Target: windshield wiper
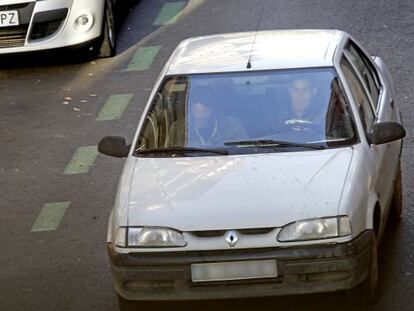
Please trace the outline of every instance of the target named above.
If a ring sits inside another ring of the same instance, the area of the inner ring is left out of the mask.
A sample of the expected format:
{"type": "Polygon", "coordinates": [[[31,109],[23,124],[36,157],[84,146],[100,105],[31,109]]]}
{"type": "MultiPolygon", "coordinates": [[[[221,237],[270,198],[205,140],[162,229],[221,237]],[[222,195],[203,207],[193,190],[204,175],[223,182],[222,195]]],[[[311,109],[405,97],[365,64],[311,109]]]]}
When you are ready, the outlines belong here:
{"type": "Polygon", "coordinates": [[[252,147],[301,147],[309,149],[315,149],[317,150],[326,149],[325,145],[317,144],[297,143],[293,142],[276,140],[242,140],[244,141],[240,141],[228,142],[224,143],[225,146],[229,146],[252,147]]]}
{"type": "Polygon", "coordinates": [[[222,155],[228,155],[229,153],[227,150],[213,149],[196,148],[190,147],[181,147],[175,146],[177,147],[161,148],[156,148],[139,151],[139,150],[135,151],[135,155],[151,154],[162,153],[210,153],[222,155]]]}

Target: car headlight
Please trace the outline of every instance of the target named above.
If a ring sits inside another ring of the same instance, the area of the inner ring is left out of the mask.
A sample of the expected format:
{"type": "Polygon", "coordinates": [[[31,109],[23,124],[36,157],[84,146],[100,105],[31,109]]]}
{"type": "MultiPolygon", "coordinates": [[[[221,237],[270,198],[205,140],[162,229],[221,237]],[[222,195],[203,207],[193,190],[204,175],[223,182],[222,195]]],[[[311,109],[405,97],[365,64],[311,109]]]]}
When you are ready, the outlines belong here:
{"type": "Polygon", "coordinates": [[[175,230],[167,228],[151,227],[130,227],[128,228],[118,228],[115,239],[115,244],[119,247],[137,247],[146,248],[169,247],[185,247],[187,243],[183,235],[179,232],[175,230]]]}
{"type": "Polygon", "coordinates": [[[283,227],[279,233],[277,238],[279,242],[301,241],[323,239],[346,236],[351,234],[351,228],[348,216],[337,216],[339,217],[323,218],[304,220],[289,224],[283,227]]]}

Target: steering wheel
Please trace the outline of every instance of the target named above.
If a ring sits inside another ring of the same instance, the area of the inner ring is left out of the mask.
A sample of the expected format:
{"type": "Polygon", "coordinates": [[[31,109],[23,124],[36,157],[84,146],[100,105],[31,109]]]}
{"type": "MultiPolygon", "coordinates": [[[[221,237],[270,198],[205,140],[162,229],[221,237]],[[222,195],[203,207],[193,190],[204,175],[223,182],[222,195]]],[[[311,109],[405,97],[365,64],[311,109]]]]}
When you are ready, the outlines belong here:
{"type": "Polygon", "coordinates": [[[308,133],[315,133],[313,134],[319,133],[323,133],[323,129],[320,125],[309,122],[299,122],[302,120],[298,120],[298,122],[293,122],[285,123],[282,129],[286,132],[295,132],[299,133],[303,132],[308,133]]]}

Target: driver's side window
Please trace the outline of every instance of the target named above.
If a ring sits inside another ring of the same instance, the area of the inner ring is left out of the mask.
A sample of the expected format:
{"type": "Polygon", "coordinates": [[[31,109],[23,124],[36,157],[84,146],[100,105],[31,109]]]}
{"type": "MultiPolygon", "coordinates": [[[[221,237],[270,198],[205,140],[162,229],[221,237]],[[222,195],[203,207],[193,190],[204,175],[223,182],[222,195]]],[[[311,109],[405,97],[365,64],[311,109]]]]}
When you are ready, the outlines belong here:
{"type": "Polygon", "coordinates": [[[332,82],[332,91],[326,115],[326,123],[325,127],[326,131],[326,136],[330,139],[334,140],[349,139],[354,138],[356,133],[350,108],[346,100],[343,96],[343,93],[337,79],[332,82]]]}
{"type": "Polygon", "coordinates": [[[340,65],[352,94],[352,96],[357,107],[361,121],[366,132],[370,130],[375,120],[375,115],[369,100],[362,85],[350,63],[344,56],[341,61],[340,65]]]}
{"type": "Polygon", "coordinates": [[[356,44],[350,41],[345,49],[350,61],[359,74],[362,80],[362,82],[365,86],[368,92],[368,96],[371,98],[374,108],[377,108],[380,92],[380,84],[377,72],[365,55],[356,45],[356,44]]]}

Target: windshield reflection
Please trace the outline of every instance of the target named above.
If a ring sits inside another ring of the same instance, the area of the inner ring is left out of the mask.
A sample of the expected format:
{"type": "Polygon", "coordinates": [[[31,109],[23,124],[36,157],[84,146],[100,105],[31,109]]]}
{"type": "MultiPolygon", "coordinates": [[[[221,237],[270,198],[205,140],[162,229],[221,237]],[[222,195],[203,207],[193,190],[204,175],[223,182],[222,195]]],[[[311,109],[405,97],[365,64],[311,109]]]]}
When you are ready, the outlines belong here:
{"type": "MultiPolygon", "coordinates": [[[[357,137],[352,115],[333,68],[317,68],[311,69],[212,74],[167,77],[157,94],[140,133],[136,148],[137,152],[151,149],[181,147],[206,149],[227,148],[233,153],[282,152],[273,146],[270,150],[258,149],[248,144],[229,148],[227,142],[244,141],[271,140],[291,142],[293,150],[309,150],[309,148],[300,148],[299,144],[321,144],[325,147],[330,148],[355,144],[357,137]]],[[[188,156],[188,154],[177,152],[176,148],[169,153],[165,152],[158,154],[143,153],[139,156],[188,156]]],[[[193,151],[190,156],[212,155],[200,151],[200,155],[193,151]]],[[[290,151],[283,147],[284,152],[290,151]]]]}

